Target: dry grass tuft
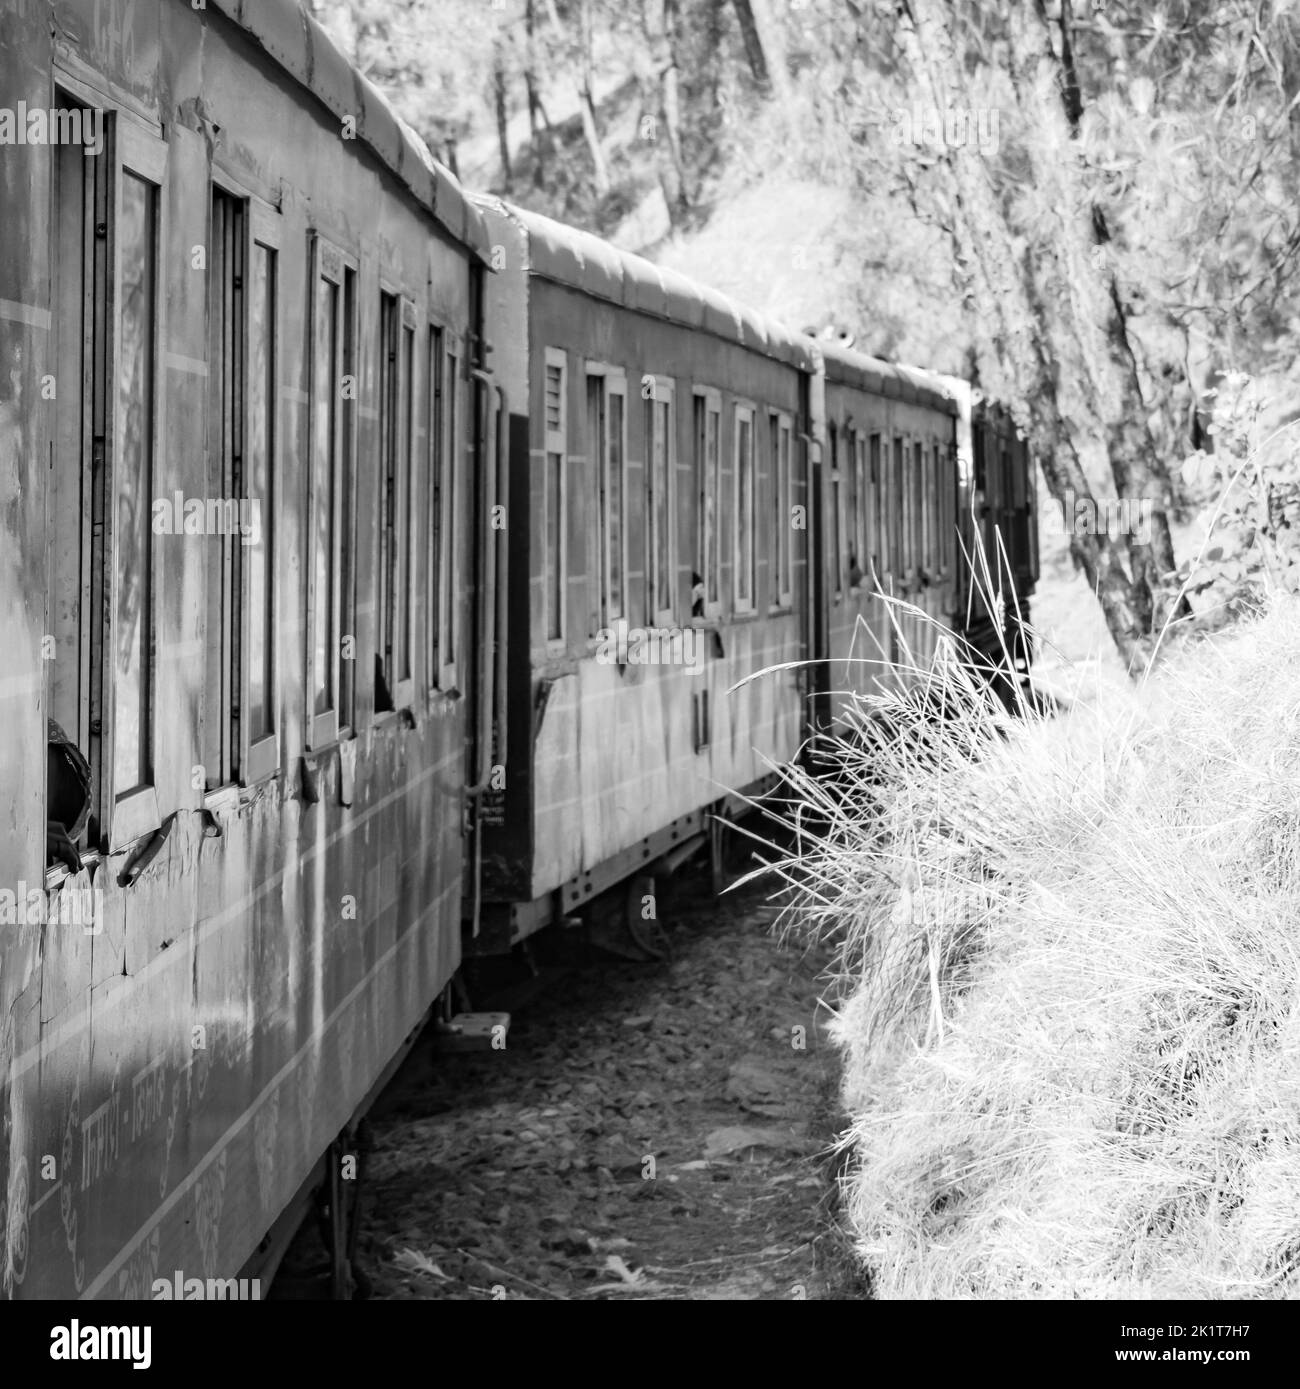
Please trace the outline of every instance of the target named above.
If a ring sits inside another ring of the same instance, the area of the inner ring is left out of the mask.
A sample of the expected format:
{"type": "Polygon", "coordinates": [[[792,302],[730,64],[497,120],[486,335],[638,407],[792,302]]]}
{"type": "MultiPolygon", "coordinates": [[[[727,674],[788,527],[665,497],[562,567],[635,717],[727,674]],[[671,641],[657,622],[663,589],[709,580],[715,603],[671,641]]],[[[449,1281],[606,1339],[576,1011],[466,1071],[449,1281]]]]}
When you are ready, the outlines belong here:
{"type": "Polygon", "coordinates": [[[1283,601],[1265,618],[1184,650],[1141,688],[1109,688],[1057,715],[1008,720],[950,663],[925,673],[920,692],[859,701],[853,736],[823,751],[837,763],[834,782],[798,777],[800,849],[779,867],[798,892],[787,923],[836,942],[842,987],[833,1032],[844,1054],[852,1156],[843,1192],[857,1247],[881,1297],[1204,1297],[1300,1295],[1300,606],[1283,601]],[[937,722],[919,713],[926,702],[947,709],[937,722]]]}

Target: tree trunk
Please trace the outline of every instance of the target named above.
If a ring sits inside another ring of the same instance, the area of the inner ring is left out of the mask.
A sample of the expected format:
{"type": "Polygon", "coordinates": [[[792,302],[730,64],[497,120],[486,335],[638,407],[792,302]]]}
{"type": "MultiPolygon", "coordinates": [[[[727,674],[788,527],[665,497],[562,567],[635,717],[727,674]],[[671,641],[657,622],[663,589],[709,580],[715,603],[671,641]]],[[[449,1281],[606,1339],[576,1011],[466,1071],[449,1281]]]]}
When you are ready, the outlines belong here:
{"type": "Polygon", "coordinates": [[[656,133],[661,181],[670,216],[675,223],[680,213],[688,210],[690,204],[680,137],[679,78],[673,34],[676,5],[673,0],[643,0],[642,18],[649,48],[649,57],[657,86],[659,117],[663,127],[661,139],[656,133]]]}
{"type": "Polygon", "coordinates": [[[1273,18],[1279,36],[1282,95],[1286,103],[1290,145],[1293,159],[1300,160],[1300,16],[1293,11],[1283,13],[1281,5],[1273,18]]]}
{"type": "Polygon", "coordinates": [[[525,11],[525,48],[524,73],[534,171],[533,178],[534,186],[541,188],[545,183],[545,170],[549,139],[543,137],[542,130],[545,125],[549,137],[549,124],[540,100],[536,75],[537,69],[537,44],[534,0],[526,0],[525,11]]]}
{"type": "Polygon", "coordinates": [[[774,97],[784,111],[789,112],[793,96],[793,86],[790,75],[782,26],[769,0],[747,0],[765,58],[765,65],[774,97]]]}
{"type": "Polygon", "coordinates": [[[493,88],[495,119],[503,188],[507,196],[512,190],[512,176],[510,160],[508,122],[507,85],[504,58],[499,41],[494,49],[493,62],[493,88]]]}
{"type": "MultiPolygon", "coordinates": [[[[1083,500],[1092,493],[1059,400],[1057,369],[1061,357],[1046,337],[1047,310],[1033,277],[1029,260],[1019,248],[999,196],[978,153],[964,148],[947,151],[954,187],[954,225],[959,263],[970,280],[977,312],[978,349],[986,378],[1003,384],[1053,495],[1062,500],[1068,491],[1083,500]]],[[[948,26],[950,12],[943,0],[901,0],[902,41],[912,66],[935,110],[972,109],[974,104],[963,61],[956,52],[948,26]]],[[[1132,582],[1110,537],[1104,534],[1070,534],[1070,549],[1100,601],[1111,636],[1131,668],[1145,656],[1150,625],[1141,593],[1132,582]]]]}
{"type": "Polygon", "coordinates": [[[1092,379],[1086,399],[1101,419],[1084,425],[1104,438],[1118,496],[1152,502],[1150,544],[1127,538],[1133,579],[1142,606],[1150,606],[1155,624],[1191,613],[1184,598],[1168,613],[1168,578],[1177,567],[1167,515],[1171,492],[1169,476],[1153,438],[1113,255],[1108,249],[1111,239],[1103,210],[1090,197],[1077,143],[1084,108],[1070,41],[1070,0],[1061,0],[1061,57],[1052,49],[1050,23],[1043,0],[1028,6],[1011,6],[1010,65],[1022,108],[1037,129],[1056,131],[1060,138],[1026,142],[1035,184],[1041,189],[1055,188],[1060,230],[1050,246],[1062,283],[1070,288],[1063,321],[1073,317],[1074,338],[1085,348],[1082,357],[1092,379]]]}
{"type": "Polygon", "coordinates": [[[724,23],[726,0],[708,0],[708,10],[705,30],[706,34],[706,50],[704,57],[710,109],[718,110],[720,79],[722,64],[719,56],[722,52],[725,29],[724,23]]]}
{"type": "Polygon", "coordinates": [[[761,35],[749,0],[733,0],[748,63],[755,82],[765,91],[771,91],[771,83],[761,35]]]}
{"type": "Polygon", "coordinates": [[[572,39],[561,20],[555,0],[545,0],[550,21],[560,47],[577,68],[575,81],[578,91],[580,116],[585,141],[592,159],[594,182],[599,196],[607,195],[611,186],[608,161],[601,142],[593,93],[591,0],[581,0],[578,38],[572,39]]]}
{"type": "Polygon", "coordinates": [[[593,93],[592,37],[592,19],[591,0],[582,0],[580,14],[579,55],[580,69],[579,93],[583,132],[592,158],[594,181],[598,194],[603,197],[609,193],[611,185],[608,162],[600,138],[593,93]]]}

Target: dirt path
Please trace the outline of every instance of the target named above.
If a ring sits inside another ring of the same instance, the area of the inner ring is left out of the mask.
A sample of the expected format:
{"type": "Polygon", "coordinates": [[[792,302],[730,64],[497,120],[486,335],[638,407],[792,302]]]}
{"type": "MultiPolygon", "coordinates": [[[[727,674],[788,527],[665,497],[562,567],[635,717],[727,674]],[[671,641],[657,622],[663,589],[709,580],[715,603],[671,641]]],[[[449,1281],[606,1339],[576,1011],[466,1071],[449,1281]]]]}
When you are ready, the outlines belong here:
{"type": "Polygon", "coordinates": [[[863,1295],[832,1224],[834,1163],[825,1155],[835,1123],[835,1059],[817,1024],[819,957],[776,946],[761,890],[712,899],[702,877],[678,886],[669,934],[673,960],[652,966],[603,961],[559,972],[528,1006],[516,1007],[505,1051],[412,1056],[372,1119],[374,1143],[360,1256],[378,1298],[813,1298],[863,1295]]]}

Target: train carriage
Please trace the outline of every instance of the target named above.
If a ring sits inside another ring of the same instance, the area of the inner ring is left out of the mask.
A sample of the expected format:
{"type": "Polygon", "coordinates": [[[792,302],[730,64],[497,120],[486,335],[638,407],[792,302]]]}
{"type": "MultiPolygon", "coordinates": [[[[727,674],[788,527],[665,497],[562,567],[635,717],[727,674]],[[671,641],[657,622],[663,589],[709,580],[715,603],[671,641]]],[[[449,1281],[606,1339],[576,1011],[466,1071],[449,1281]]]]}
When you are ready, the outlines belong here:
{"type": "Polygon", "coordinates": [[[837,719],[850,692],[871,693],[918,682],[930,665],[941,630],[952,625],[956,611],[958,554],[957,515],[956,402],[937,378],[832,344],[820,344],[824,365],[818,428],[824,462],[818,574],[821,593],[815,606],[824,628],[819,647],[826,658],[827,705],[821,721],[837,719]],[[912,610],[884,602],[882,594],[898,599],[912,610]]]}
{"type": "Polygon", "coordinates": [[[323,1170],[319,1162],[393,1064],[460,960],[463,797],[476,726],[469,627],[476,540],[470,517],[485,413],[476,379],[486,236],[480,215],[294,0],[21,0],[0,12],[0,86],[12,136],[0,146],[0,487],[0,640],[7,655],[0,911],[0,1281],[6,1297],[148,1295],[153,1282],[269,1268],[279,1246],[268,1232],[323,1170]],[[39,823],[57,818],[49,767],[85,771],[81,812],[41,841],[39,823]],[[48,864],[51,834],[67,863],[48,864]]]}
{"type": "Polygon", "coordinates": [[[494,378],[510,402],[509,593],[505,705],[509,756],[484,835],[484,902],[476,949],[498,950],[708,832],[708,812],[730,792],[754,793],[773,779],[773,767],[795,758],[803,738],[806,673],[793,668],[732,688],[761,670],[806,659],[808,389],[816,358],[811,343],[709,291],[586,234],[484,198],[498,270],[488,287],[494,378]]]}
{"type": "Polygon", "coordinates": [[[958,542],[960,546],[953,624],[962,639],[965,658],[985,676],[1010,708],[1028,680],[1033,654],[1028,628],[1039,569],[1035,479],[1036,465],[1007,408],[989,400],[964,380],[945,376],[937,378],[956,402],[959,470],[958,542]]]}

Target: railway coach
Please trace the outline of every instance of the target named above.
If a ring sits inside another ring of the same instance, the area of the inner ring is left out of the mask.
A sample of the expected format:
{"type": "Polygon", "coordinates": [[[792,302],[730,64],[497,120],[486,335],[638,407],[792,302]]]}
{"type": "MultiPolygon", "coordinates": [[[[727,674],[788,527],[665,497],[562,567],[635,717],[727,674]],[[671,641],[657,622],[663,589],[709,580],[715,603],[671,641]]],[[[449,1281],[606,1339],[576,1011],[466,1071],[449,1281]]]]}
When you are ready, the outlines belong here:
{"type": "Polygon", "coordinates": [[[485,232],[480,214],[294,0],[10,0],[0,12],[0,484],[0,689],[5,727],[0,849],[0,1291],[8,1297],[145,1295],[162,1282],[268,1268],[305,1194],[328,1172],[331,1214],[340,1215],[338,1144],[460,962],[464,796],[475,769],[474,511],[495,405],[479,360],[485,232]]]}
{"type": "Polygon", "coordinates": [[[834,723],[853,695],[918,683],[930,665],[940,631],[956,626],[959,559],[958,525],[960,482],[957,451],[958,403],[944,383],[933,375],[882,361],[835,344],[821,344],[820,409],[815,424],[824,459],[818,553],[812,618],[823,689],[817,723],[834,723]]]}
{"type": "Polygon", "coordinates": [[[482,198],[498,271],[486,287],[494,377],[508,402],[507,599],[498,630],[499,716],[494,727],[500,783],[482,802],[482,898],[472,949],[497,952],[631,878],[630,916],[643,911],[655,876],[701,842],[730,793],[758,794],[799,751],[806,729],[808,629],[808,448],[816,354],[812,342],[699,285],[547,218],[482,198]],[[776,674],[732,688],[770,666],[776,674]]]}
{"type": "Polygon", "coordinates": [[[958,547],[952,624],[967,662],[983,676],[1009,709],[1016,709],[1026,690],[1033,653],[1029,629],[1031,602],[1039,575],[1035,463],[1008,410],[959,378],[938,375],[935,379],[954,401],[957,415],[958,498],[956,537],[958,547]]]}

